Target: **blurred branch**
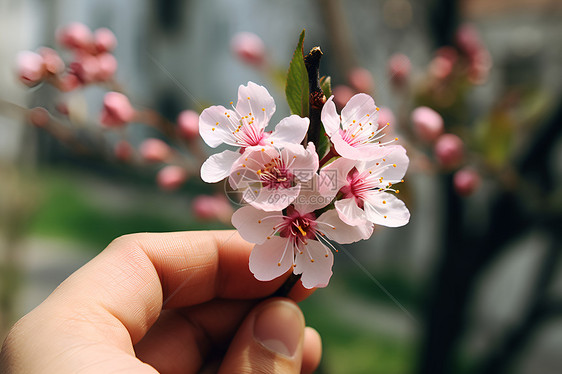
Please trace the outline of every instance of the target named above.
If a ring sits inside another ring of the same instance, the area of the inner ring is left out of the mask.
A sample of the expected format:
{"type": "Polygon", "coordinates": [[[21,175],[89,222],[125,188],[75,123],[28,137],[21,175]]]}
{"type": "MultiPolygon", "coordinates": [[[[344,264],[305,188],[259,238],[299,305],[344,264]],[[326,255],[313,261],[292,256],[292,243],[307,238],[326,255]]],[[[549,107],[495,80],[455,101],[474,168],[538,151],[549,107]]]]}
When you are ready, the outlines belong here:
{"type": "Polygon", "coordinates": [[[357,65],[355,54],[353,50],[352,36],[345,16],[346,12],[342,4],[341,0],[317,0],[318,7],[324,21],[325,27],[333,53],[331,53],[335,58],[338,69],[346,79],[351,70],[357,65]]]}
{"type": "Polygon", "coordinates": [[[551,317],[556,315],[562,311],[562,303],[548,303],[547,300],[549,286],[555,277],[558,264],[562,254],[562,246],[560,245],[562,238],[559,231],[550,239],[550,245],[546,254],[543,259],[537,274],[532,291],[530,305],[525,315],[518,326],[514,328],[506,334],[503,340],[482,362],[480,369],[475,372],[482,374],[494,374],[507,372],[508,368],[515,358],[519,356],[531,336],[541,324],[551,317]]]}
{"type": "Polygon", "coordinates": [[[436,48],[449,45],[453,45],[455,34],[459,21],[459,13],[458,0],[434,0],[430,8],[429,25],[436,48]]]}

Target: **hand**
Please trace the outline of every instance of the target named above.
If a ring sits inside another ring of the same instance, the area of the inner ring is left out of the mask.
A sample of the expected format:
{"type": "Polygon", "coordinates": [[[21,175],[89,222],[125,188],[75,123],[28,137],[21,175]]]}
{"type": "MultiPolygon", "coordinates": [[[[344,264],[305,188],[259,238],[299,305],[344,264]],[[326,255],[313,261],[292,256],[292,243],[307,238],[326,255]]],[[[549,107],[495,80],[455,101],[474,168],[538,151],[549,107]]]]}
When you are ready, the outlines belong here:
{"type": "MultiPolygon", "coordinates": [[[[258,282],[248,270],[248,260],[252,245],[244,241],[233,231],[217,231],[127,235],[114,241],[99,255],[68,278],[40,305],[23,318],[13,327],[4,343],[0,357],[0,373],[192,373],[206,371],[225,373],[311,373],[318,365],[321,354],[321,342],[317,331],[305,327],[303,314],[293,300],[286,298],[263,299],[270,295],[287,279],[288,275],[269,282],[258,282]]],[[[297,302],[306,298],[312,291],[304,289],[299,282],[288,295],[297,302]]]]}

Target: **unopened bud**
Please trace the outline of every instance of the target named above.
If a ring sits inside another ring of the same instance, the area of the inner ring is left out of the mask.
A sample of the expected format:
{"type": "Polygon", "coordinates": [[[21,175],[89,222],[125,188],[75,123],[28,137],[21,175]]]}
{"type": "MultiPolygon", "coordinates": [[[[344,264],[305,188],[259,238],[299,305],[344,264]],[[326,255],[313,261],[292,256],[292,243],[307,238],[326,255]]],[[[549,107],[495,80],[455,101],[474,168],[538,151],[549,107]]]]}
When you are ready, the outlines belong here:
{"type": "Polygon", "coordinates": [[[90,50],[92,46],[93,38],[91,30],[85,25],[81,23],[75,22],[65,26],[58,29],[56,34],[57,40],[63,47],[74,50],[90,50]]]}
{"type": "Polygon", "coordinates": [[[118,64],[117,61],[113,55],[109,53],[102,53],[97,56],[98,69],[97,76],[97,80],[101,82],[107,81],[112,79],[117,69],[118,64]]]}
{"type": "Polygon", "coordinates": [[[438,138],[444,132],[444,123],[441,115],[434,110],[428,107],[423,106],[417,108],[412,112],[411,117],[415,133],[425,142],[431,142],[438,138]]]}
{"type": "Polygon", "coordinates": [[[191,139],[199,137],[199,114],[192,110],[183,110],[179,115],[177,121],[178,126],[178,130],[181,136],[186,139],[191,139]]]}
{"type": "Polygon", "coordinates": [[[453,182],[455,190],[459,195],[464,196],[468,196],[472,194],[480,185],[481,179],[478,173],[474,170],[470,168],[463,168],[455,173],[453,177],[453,182]]]}
{"type": "Polygon", "coordinates": [[[47,126],[50,120],[50,116],[48,111],[45,108],[41,107],[36,107],[32,109],[31,109],[29,113],[29,120],[34,126],[39,127],[43,127],[47,126]]]}
{"type": "Polygon", "coordinates": [[[149,138],[143,142],[140,146],[140,153],[144,160],[150,162],[163,162],[168,159],[172,152],[168,144],[161,140],[156,138],[149,138]]]}
{"type": "Polygon", "coordinates": [[[248,64],[256,66],[261,66],[265,61],[265,46],[261,38],[256,34],[248,32],[241,32],[234,36],[231,41],[231,50],[239,59],[248,64]]]}
{"type": "Polygon", "coordinates": [[[46,71],[45,71],[43,58],[39,54],[29,51],[23,51],[18,54],[17,59],[17,71],[18,77],[20,81],[27,85],[31,87],[41,82],[45,75],[46,71]]]}
{"type": "Polygon", "coordinates": [[[107,126],[121,126],[133,120],[135,116],[135,111],[127,97],[121,93],[115,92],[109,92],[104,97],[103,104],[103,108],[100,119],[101,123],[107,126]]]}
{"type": "Polygon", "coordinates": [[[351,87],[344,85],[338,85],[333,88],[332,92],[334,96],[333,100],[337,107],[337,108],[341,110],[353,96],[354,96],[355,92],[351,87]]]}
{"type": "Polygon", "coordinates": [[[114,154],[117,159],[121,161],[125,162],[130,160],[133,154],[133,149],[130,143],[124,140],[121,140],[115,145],[114,150],[114,154]]]}
{"type": "Polygon", "coordinates": [[[70,74],[66,74],[59,78],[57,87],[63,92],[69,92],[81,86],[81,82],[79,78],[74,74],[72,73],[68,73],[70,74]]]}
{"type": "Polygon", "coordinates": [[[100,70],[98,59],[94,56],[86,53],[78,53],[75,60],[70,65],[71,72],[79,79],[82,84],[87,84],[92,83],[97,81],[100,70]]]}
{"type": "Polygon", "coordinates": [[[220,221],[226,223],[230,222],[233,212],[233,208],[227,199],[222,195],[210,196],[204,195],[200,195],[193,200],[192,207],[194,215],[200,220],[209,221],[220,221]]]}
{"type": "Polygon", "coordinates": [[[361,68],[354,68],[350,73],[348,78],[350,84],[357,92],[366,93],[371,93],[374,87],[374,83],[372,75],[367,69],[361,68]]]}
{"type": "Polygon", "coordinates": [[[106,28],[100,28],[95,30],[93,38],[94,40],[94,45],[97,52],[98,53],[111,52],[115,48],[117,44],[117,40],[113,32],[106,28]]]}
{"type": "Polygon", "coordinates": [[[168,191],[172,191],[178,189],[187,179],[188,175],[187,171],[183,168],[179,166],[173,165],[168,165],[159,171],[156,178],[158,186],[162,189],[168,191]]]}
{"type": "Polygon", "coordinates": [[[388,71],[392,82],[396,84],[401,84],[406,81],[409,77],[411,70],[411,64],[410,60],[406,55],[397,53],[391,56],[388,62],[388,71]]]}
{"type": "Polygon", "coordinates": [[[434,148],[435,156],[438,161],[444,168],[448,169],[452,169],[459,166],[463,159],[464,155],[464,148],[463,141],[457,136],[453,134],[442,134],[437,140],[434,148]]]}
{"type": "Polygon", "coordinates": [[[65,66],[64,62],[56,51],[50,48],[41,47],[38,52],[43,59],[44,67],[49,74],[56,75],[60,74],[64,72],[65,66]]]}

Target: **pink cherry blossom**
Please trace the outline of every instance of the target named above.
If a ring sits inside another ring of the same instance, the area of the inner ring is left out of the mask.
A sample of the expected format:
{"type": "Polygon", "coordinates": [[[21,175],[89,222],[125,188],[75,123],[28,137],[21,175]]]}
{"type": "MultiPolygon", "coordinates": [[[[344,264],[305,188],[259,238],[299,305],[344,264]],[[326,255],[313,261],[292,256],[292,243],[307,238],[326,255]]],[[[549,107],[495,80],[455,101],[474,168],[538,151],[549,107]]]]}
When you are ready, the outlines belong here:
{"type": "Polygon", "coordinates": [[[395,141],[393,140],[382,144],[380,140],[385,134],[379,129],[377,120],[378,114],[378,110],[373,99],[368,95],[360,93],[353,96],[341,111],[341,117],[337,114],[336,107],[333,101],[333,96],[328,99],[323,108],[321,113],[321,117],[326,133],[330,138],[338,154],[348,159],[357,160],[370,160],[382,157],[389,152],[389,148],[384,146],[395,141]]]}
{"type": "Polygon", "coordinates": [[[106,28],[100,28],[94,31],[93,40],[95,48],[98,53],[110,52],[115,48],[117,44],[117,40],[114,33],[110,30],[106,28]]]}
{"type": "Polygon", "coordinates": [[[109,92],[104,96],[103,105],[103,109],[100,118],[101,123],[107,126],[116,127],[122,126],[131,121],[135,118],[136,113],[129,100],[125,95],[117,92],[109,92]]]}
{"type": "MultiPolygon", "coordinates": [[[[201,114],[199,120],[199,132],[204,141],[210,146],[214,148],[222,144],[226,144],[243,149],[251,147],[262,147],[266,145],[281,147],[285,144],[299,144],[305,136],[308,129],[309,119],[293,115],[281,120],[272,133],[264,131],[276,109],[273,99],[265,87],[249,82],[247,86],[240,85],[238,92],[238,101],[231,111],[222,106],[213,106],[204,110],[201,114]]],[[[218,182],[229,175],[233,164],[240,157],[240,153],[227,150],[211,156],[203,165],[201,171],[201,176],[204,181],[210,183],[218,182]]]]}
{"type": "Polygon", "coordinates": [[[404,203],[395,196],[399,191],[392,188],[393,184],[400,183],[406,172],[409,161],[404,148],[400,146],[395,146],[390,154],[376,160],[356,162],[342,158],[335,161],[323,168],[324,173],[331,169],[345,175],[345,181],[340,191],[342,199],[335,202],[335,207],[342,221],[350,225],[356,225],[368,221],[380,225],[391,227],[399,227],[409,222],[410,214],[404,203]]]}
{"type": "Polygon", "coordinates": [[[16,67],[18,76],[21,81],[28,86],[32,87],[42,81],[45,76],[46,72],[43,57],[37,53],[29,51],[23,51],[18,54],[17,59],[17,65],[16,67]]]}
{"type": "Polygon", "coordinates": [[[180,135],[185,139],[193,139],[199,135],[199,114],[192,110],[183,110],[179,115],[177,119],[178,131],[180,135]]]}
{"type": "Polygon", "coordinates": [[[444,121],[440,114],[431,108],[425,106],[421,106],[413,110],[411,114],[411,119],[413,124],[414,130],[421,140],[428,143],[437,139],[444,131],[444,121]]]}
{"type": "Polygon", "coordinates": [[[85,25],[81,23],[75,22],[63,27],[62,27],[57,30],[57,41],[63,46],[69,49],[76,50],[76,49],[81,50],[79,49],[87,50],[91,48],[93,40],[93,36],[91,30],[85,25]]]}
{"type": "Polygon", "coordinates": [[[477,190],[481,182],[481,179],[478,173],[472,168],[466,167],[456,172],[453,177],[453,182],[455,190],[460,196],[469,196],[477,190]]]}
{"type": "Polygon", "coordinates": [[[240,32],[233,37],[231,41],[231,49],[235,56],[244,62],[251,65],[260,66],[265,62],[266,52],[264,43],[258,35],[250,32],[240,32]]]}
{"type": "Polygon", "coordinates": [[[188,177],[187,169],[186,171],[185,168],[175,165],[167,165],[158,172],[156,178],[158,186],[162,189],[167,191],[171,191],[176,190],[184,184],[188,177]]]}
{"type": "Polygon", "coordinates": [[[192,205],[193,214],[200,220],[205,221],[219,221],[228,224],[231,220],[233,212],[233,209],[227,198],[223,195],[216,195],[212,196],[206,195],[201,195],[194,198],[192,205]]]}
{"type": "Polygon", "coordinates": [[[333,256],[332,252],[333,246],[328,240],[343,244],[350,243],[369,238],[373,230],[373,225],[369,223],[364,223],[354,226],[347,225],[338,216],[337,212],[332,209],[318,215],[313,211],[323,204],[307,204],[307,201],[323,200],[323,196],[317,191],[312,193],[308,193],[302,201],[288,207],[285,214],[281,211],[267,212],[255,208],[251,206],[246,206],[236,211],[232,218],[232,222],[242,237],[248,241],[256,244],[251,253],[249,264],[250,270],[258,280],[267,281],[277,278],[291,269],[296,274],[302,274],[301,279],[304,288],[324,287],[327,285],[332,274],[333,256]]]}
{"type": "Polygon", "coordinates": [[[436,158],[440,165],[447,169],[454,169],[460,165],[464,157],[464,144],[461,138],[456,135],[447,133],[440,136],[437,140],[434,147],[434,153],[436,158]]]}
{"type": "Polygon", "coordinates": [[[138,150],[145,161],[152,162],[165,162],[172,154],[172,150],[169,145],[165,142],[159,139],[155,138],[148,138],[142,142],[138,150]]]}
{"type": "Polygon", "coordinates": [[[310,181],[318,169],[319,163],[314,144],[310,142],[306,150],[302,145],[292,144],[286,144],[282,150],[269,146],[265,146],[260,149],[254,147],[247,149],[233,166],[229,181],[232,188],[243,191],[243,199],[254,207],[267,211],[272,211],[284,209],[296,199],[301,190],[301,183],[310,181]]]}

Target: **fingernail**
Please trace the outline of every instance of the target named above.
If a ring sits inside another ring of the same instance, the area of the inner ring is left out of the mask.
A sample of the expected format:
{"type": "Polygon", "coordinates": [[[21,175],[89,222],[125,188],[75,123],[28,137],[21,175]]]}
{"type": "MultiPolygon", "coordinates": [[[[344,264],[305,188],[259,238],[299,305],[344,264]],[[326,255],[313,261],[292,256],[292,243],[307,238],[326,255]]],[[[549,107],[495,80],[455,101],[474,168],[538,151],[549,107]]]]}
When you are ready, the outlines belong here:
{"type": "Polygon", "coordinates": [[[297,348],[303,334],[304,324],[302,314],[295,305],[285,301],[274,301],[266,306],[257,314],[254,324],[254,335],[255,339],[268,349],[276,353],[291,357],[295,354],[297,348]]]}

